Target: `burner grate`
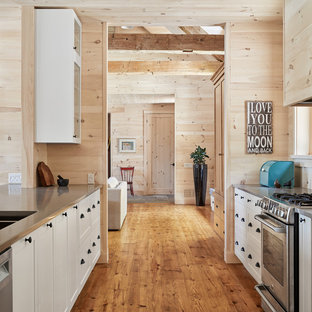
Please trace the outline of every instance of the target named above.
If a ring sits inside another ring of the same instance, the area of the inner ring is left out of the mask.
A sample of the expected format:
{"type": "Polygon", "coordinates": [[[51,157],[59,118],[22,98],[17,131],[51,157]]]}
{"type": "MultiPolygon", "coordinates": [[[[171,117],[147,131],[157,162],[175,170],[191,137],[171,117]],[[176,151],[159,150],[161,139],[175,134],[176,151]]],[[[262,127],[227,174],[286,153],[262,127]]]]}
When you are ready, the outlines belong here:
{"type": "Polygon", "coordinates": [[[301,194],[295,194],[297,193],[292,194],[286,193],[274,193],[273,196],[274,197],[278,199],[289,203],[290,204],[301,206],[312,206],[312,194],[305,193],[301,194]]]}

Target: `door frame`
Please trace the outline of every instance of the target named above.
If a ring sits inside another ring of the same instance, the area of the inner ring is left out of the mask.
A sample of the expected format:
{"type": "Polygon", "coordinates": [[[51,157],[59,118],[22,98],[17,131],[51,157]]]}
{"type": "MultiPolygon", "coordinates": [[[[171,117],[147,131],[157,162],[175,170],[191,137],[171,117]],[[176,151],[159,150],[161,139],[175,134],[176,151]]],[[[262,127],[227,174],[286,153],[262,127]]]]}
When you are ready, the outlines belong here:
{"type": "Polygon", "coordinates": [[[146,142],[147,125],[146,120],[148,117],[148,115],[157,114],[157,115],[162,114],[171,114],[173,117],[173,127],[174,125],[173,134],[173,159],[175,166],[174,164],[173,171],[173,191],[172,195],[175,196],[176,181],[175,176],[176,178],[176,144],[175,146],[176,139],[175,141],[176,134],[175,136],[176,130],[175,109],[175,105],[173,102],[173,111],[161,111],[157,110],[153,111],[144,110],[143,113],[143,125],[144,123],[143,130],[143,154],[144,154],[143,158],[144,164],[143,168],[144,170],[143,174],[144,178],[144,194],[147,195],[148,193],[147,181],[148,169],[148,164],[147,166],[148,158],[148,152],[146,142]]]}

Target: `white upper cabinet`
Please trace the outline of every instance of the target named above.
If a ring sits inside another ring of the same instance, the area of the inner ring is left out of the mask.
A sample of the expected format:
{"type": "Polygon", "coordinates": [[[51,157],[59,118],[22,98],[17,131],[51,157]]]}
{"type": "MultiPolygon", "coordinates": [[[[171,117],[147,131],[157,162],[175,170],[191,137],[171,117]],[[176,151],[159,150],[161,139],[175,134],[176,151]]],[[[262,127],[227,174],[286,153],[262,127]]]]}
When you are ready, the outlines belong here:
{"type": "Polygon", "coordinates": [[[285,0],[284,25],[284,105],[303,104],[308,105],[312,104],[312,0],[285,0]]]}
{"type": "Polygon", "coordinates": [[[81,30],[81,23],[72,9],[36,9],[36,16],[35,47],[35,85],[36,139],[36,143],[81,143],[81,30]]]}

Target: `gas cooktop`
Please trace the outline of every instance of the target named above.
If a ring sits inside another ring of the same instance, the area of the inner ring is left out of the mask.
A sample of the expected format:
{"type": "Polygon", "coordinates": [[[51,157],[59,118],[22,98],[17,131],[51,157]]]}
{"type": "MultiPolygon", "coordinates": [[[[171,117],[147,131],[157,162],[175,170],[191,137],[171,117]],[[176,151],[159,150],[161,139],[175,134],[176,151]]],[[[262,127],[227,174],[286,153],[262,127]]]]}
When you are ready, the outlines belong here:
{"type": "Polygon", "coordinates": [[[301,194],[295,194],[297,193],[292,194],[286,193],[274,193],[272,196],[277,199],[281,201],[285,202],[291,205],[302,206],[312,206],[312,194],[305,193],[301,194]]]}

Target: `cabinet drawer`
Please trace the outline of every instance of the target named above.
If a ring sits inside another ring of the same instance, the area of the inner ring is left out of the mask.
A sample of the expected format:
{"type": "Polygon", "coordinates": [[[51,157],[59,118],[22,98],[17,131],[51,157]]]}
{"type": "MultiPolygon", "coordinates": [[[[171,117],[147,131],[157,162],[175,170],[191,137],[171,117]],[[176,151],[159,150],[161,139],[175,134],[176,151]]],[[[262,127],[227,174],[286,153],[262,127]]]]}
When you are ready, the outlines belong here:
{"type": "Polygon", "coordinates": [[[87,279],[90,272],[91,259],[91,255],[92,253],[90,239],[86,239],[80,248],[79,267],[78,273],[79,275],[79,281],[80,287],[84,287],[83,286],[87,279]]]}
{"type": "Polygon", "coordinates": [[[214,229],[218,235],[219,237],[223,239],[224,237],[225,232],[224,229],[224,219],[219,217],[220,216],[216,215],[214,217],[214,229]]]}
{"type": "Polygon", "coordinates": [[[95,224],[100,222],[100,190],[97,190],[97,191],[90,195],[89,198],[89,202],[91,209],[91,219],[92,229],[95,224]]]}
{"type": "Polygon", "coordinates": [[[244,265],[246,262],[246,245],[243,240],[241,243],[238,239],[238,243],[236,244],[235,242],[235,246],[234,248],[235,254],[240,260],[244,265]]]}
{"type": "Polygon", "coordinates": [[[78,220],[79,233],[80,241],[83,241],[89,234],[91,230],[91,212],[92,210],[89,203],[89,199],[88,197],[84,199],[79,203],[78,220]]]}
{"type": "Polygon", "coordinates": [[[97,261],[100,255],[101,240],[100,239],[100,226],[98,226],[92,231],[91,238],[91,252],[92,250],[91,259],[91,264],[93,267],[97,261]]]}
{"type": "Polygon", "coordinates": [[[261,260],[261,252],[253,248],[248,248],[248,245],[247,247],[246,254],[247,264],[247,268],[249,272],[258,283],[262,282],[261,281],[261,269],[262,265],[261,260]]]}
{"type": "Polygon", "coordinates": [[[218,217],[223,218],[224,212],[224,198],[218,194],[216,193],[214,193],[214,214],[220,216],[218,217]]]}
{"type": "Polygon", "coordinates": [[[235,205],[236,203],[240,204],[245,205],[246,201],[246,192],[243,191],[236,188],[234,189],[234,193],[235,205]]]}

